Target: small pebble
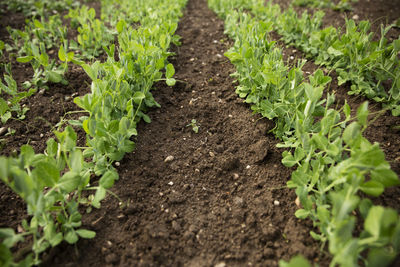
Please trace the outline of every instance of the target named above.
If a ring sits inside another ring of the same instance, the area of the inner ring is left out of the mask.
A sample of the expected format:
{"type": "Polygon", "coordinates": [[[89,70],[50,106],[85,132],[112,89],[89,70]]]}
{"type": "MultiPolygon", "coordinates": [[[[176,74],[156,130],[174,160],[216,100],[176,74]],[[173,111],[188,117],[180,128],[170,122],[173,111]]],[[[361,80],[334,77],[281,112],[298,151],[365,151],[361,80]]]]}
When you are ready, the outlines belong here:
{"type": "Polygon", "coordinates": [[[165,163],[170,162],[174,160],[174,156],[170,155],[169,156],[165,158],[164,162],[167,162],[165,163]]]}
{"type": "Polygon", "coordinates": [[[40,137],[43,138],[44,136],[43,132],[42,134],[41,132],[40,137]]]}
{"type": "Polygon", "coordinates": [[[235,173],[233,175],[233,179],[235,180],[239,179],[239,174],[235,173]]]}
{"type": "Polygon", "coordinates": [[[274,204],[275,206],[279,206],[280,204],[281,203],[277,200],[274,200],[274,204]]]}
{"type": "Polygon", "coordinates": [[[248,165],[247,164],[246,169],[250,169],[251,167],[252,166],[248,165]]]}
{"type": "Polygon", "coordinates": [[[294,58],[294,56],[290,56],[290,59],[293,60],[294,58]]]}
{"type": "Polygon", "coordinates": [[[115,162],[115,166],[119,167],[120,166],[120,162],[115,162]]]}
{"type": "Polygon", "coordinates": [[[171,181],[167,184],[171,186],[175,184],[171,181]]]}
{"type": "Polygon", "coordinates": [[[210,157],[214,157],[216,155],[214,153],[210,151],[209,153],[210,157]]]}
{"type": "Polygon", "coordinates": [[[4,134],[7,130],[7,128],[5,127],[1,127],[0,130],[0,136],[4,134]]]}
{"type": "Polygon", "coordinates": [[[295,201],[296,206],[300,207],[301,203],[300,204],[300,200],[298,196],[295,201]]]}
{"type": "Polygon", "coordinates": [[[221,262],[217,264],[213,267],[226,267],[226,263],[225,262],[221,262]]]}
{"type": "Polygon", "coordinates": [[[358,20],[359,18],[360,17],[356,14],[352,16],[353,21],[354,20],[358,20]]]}

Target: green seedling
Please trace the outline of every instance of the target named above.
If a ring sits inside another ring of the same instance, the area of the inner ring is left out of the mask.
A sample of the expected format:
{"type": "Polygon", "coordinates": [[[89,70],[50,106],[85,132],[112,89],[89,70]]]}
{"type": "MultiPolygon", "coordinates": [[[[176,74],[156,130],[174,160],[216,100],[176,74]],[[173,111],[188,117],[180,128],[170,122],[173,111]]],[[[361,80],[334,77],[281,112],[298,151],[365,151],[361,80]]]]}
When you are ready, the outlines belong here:
{"type": "Polygon", "coordinates": [[[186,125],[186,127],[192,127],[192,130],[196,133],[200,132],[199,131],[200,126],[198,125],[196,120],[194,119],[192,119],[190,124],[186,125]]]}

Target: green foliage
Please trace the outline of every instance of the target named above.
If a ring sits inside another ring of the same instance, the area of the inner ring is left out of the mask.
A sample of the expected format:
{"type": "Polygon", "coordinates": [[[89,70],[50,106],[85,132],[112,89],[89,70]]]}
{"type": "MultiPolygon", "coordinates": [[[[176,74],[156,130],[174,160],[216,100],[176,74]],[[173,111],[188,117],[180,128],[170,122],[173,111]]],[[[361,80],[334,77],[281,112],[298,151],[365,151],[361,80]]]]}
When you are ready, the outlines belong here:
{"type": "Polygon", "coordinates": [[[5,2],[8,9],[16,12],[22,12],[25,17],[46,17],[53,12],[56,11],[60,12],[66,9],[74,6],[79,5],[79,1],[71,0],[56,0],[58,1],[51,0],[7,0],[3,2],[5,2]]]}
{"type": "Polygon", "coordinates": [[[350,1],[351,2],[356,2],[359,0],[342,0],[338,1],[328,0],[293,0],[292,3],[293,5],[300,6],[305,7],[303,6],[318,8],[330,8],[336,10],[344,11],[348,11],[352,9],[350,1]]]}
{"type": "MultiPolygon", "coordinates": [[[[25,145],[21,147],[21,152],[17,158],[1,158],[0,162],[1,166],[0,179],[24,200],[27,205],[27,210],[30,217],[29,221],[23,221],[24,232],[16,234],[12,228],[0,229],[0,237],[3,241],[3,249],[7,251],[19,242],[24,241],[25,237],[29,235],[33,237],[32,251],[33,255],[30,264],[39,264],[39,254],[49,247],[55,246],[64,240],[72,244],[78,240],[77,235],[86,238],[93,238],[95,233],[88,230],[81,229],[81,215],[78,209],[81,198],[81,192],[89,185],[91,164],[86,162],[81,150],[76,148],[77,135],[70,126],[63,132],[56,132],[58,143],[53,139],[48,139],[46,153],[36,155],[31,146],[25,145]]],[[[11,261],[11,253],[7,253],[7,261],[11,261]]]]}
{"type": "Polygon", "coordinates": [[[400,62],[398,55],[400,48],[400,38],[389,43],[385,36],[393,25],[381,28],[381,38],[377,41],[373,41],[373,34],[370,30],[370,22],[362,21],[357,24],[352,20],[346,20],[346,25],[343,33],[332,27],[321,29],[323,12],[318,11],[312,16],[305,12],[300,16],[291,8],[282,12],[275,12],[280,8],[268,2],[266,6],[255,4],[249,8],[258,19],[274,23],[273,27],[282,37],[285,42],[299,48],[309,56],[315,58],[317,64],[326,66],[337,71],[339,85],[348,82],[352,84],[349,94],[361,94],[378,102],[382,102],[384,106],[392,110],[392,114],[396,116],[400,115],[400,62]]]}
{"type": "Polygon", "coordinates": [[[1,123],[4,124],[12,117],[15,117],[21,120],[25,118],[25,114],[29,109],[26,107],[21,107],[20,103],[23,99],[29,97],[37,91],[35,89],[31,89],[27,91],[19,91],[17,87],[17,83],[16,82],[11,75],[11,70],[7,68],[8,76],[6,73],[4,76],[4,80],[6,83],[5,85],[0,79],[0,92],[9,96],[5,99],[0,96],[0,113],[1,123]]]}
{"type": "Polygon", "coordinates": [[[86,59],[93,59],[99,56],[103,51],[103,47],[108,47],[114,39],[114,35],[116,32],[109,29],[105,24],[107,22],[97,19],[96,18],[96,11],[92,8],[89,9],[86,5],[84,5],[75,9],[70,9],[68,15],[65,17],[71,19],[71,26],[77,29],[79,33],[77,37],[76,44],[75,42],[71,44],[71,48],[79,50],[82,54],[81,56],[86,59]]]}
{"type": "Polygon", "coordinates": [[[198,133],[200,127],[195,119],[192,119],[190,124],[186,125],[186,127],[190,127],[188,126],[192,127],[193,132],[198,133]]]}

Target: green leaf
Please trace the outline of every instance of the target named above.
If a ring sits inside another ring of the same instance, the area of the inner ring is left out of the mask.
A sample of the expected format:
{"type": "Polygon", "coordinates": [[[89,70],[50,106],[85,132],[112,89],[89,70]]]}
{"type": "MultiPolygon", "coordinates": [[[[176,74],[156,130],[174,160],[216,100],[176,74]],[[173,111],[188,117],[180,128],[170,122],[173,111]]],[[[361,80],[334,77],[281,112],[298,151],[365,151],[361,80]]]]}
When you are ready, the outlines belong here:
{"type": "Polygon", "coordinates": [[[144,121],[147,123],[150,123],[151,121],[150,117],[148,115],[144,114],[142,116],[144,121]]]}
{"type": "Polygon", "coordinates": [[[172,78],[167,78],[166,80],[166,84],[169,86],[174,86],[176,83],[176,79],[172,78]]]}
{"type": "Polygon", "coordinates": [[[35,154],[35,153],[33,149],[30,145],[24,145],[21,147],[21,151],[20,156],[22,156],[24,165],[24,168],[28,168],[31,164],[34,158],[35,154]]]}
{"type": "Polygon", "coordinates": [[[23,57],[19,57],[15,60],[17,60],[17,62],[24,63],[30,62],[33,58],[33,56],[25,56],[23,57]]]}
{"type": "Polygon", "coordinates": [[[282,164],[287,167],[291,167],[295,165],[297,162],[291,153],[287,151],[284,151],[282,155],[283,155],[282,164]]]}
{"type": "Polygon", "coordinates": [[[36,167],[33,171],[33,173],[38,181],[42,182],[43,186],[52,187],[59,181],[60,175],[58,168],[52,164],[48,162],[39,162],[36,167]]]}
{"type": "Polygon", "coordinates": [[[70,230],[66,233],[64,238],[66,242],[67,241],[70,244],[74,244],[78,241],[78,237],[75,231],[75,230],[72,229],[70,230]]]}
{"type": "Polygon", "coordinates": [[[58,145],[56,141],[52,138],[51,138],[47,140],[46,145],[47,143],[46,153],[51,157],[55,157],[55,156],[57,153],[58,149],[58,145]]]}
{"type": "Polygon", "coordinates": [[[77,173],[80,173],[83,167],[83,159],[82,152],[79,150],[75,150],[71,153],[70,154],[70,164],[71,170],[77,173]]]}
{"type": "Polygon", "coordinates": [[[291,259],[288,263],[282,260],[279,261],[279,267],[311,267],[310,263],[303,257],[304,256],[299,255],[291,259]]]}
{"type": "Polygon", "coordinates": [[[169,78],[173,78],[171,77],[175,74],[175,70],[173,65],[172,64],[168,64],[166,67],[166,73],[165,75],[167,79],[169,78]]]}
{"type": "Polygon", "coordinates": [[[384,219],[383,214],[384,216],[384,208],[380,206],[372,206],[369,211],[366,219],[364,223],[364,226],[365,230],[375,237],[378,238],[380,234],[381,224],[381,223],[384,219]]]}
{"type": "Polygon", "coordinates": [[[79,229],[77,230],[76,231],[76,232],[79,236],[83,238],[90,239],[94,238],[96,235],[97,234],[93,231],[84,229],[79,229]]]}
{"type": "Polygon", "coordinates": [[[100,201],[104,199],[106,195],[106,189],[100,186],[99,186],[97,190],[96,191],[94,198],[92,202],[92,205],[96,208],[100,208],[100,201]]]}
{"type": "MultiPolygon", "coordinates": [[[[6,266],[4,267],[12,266],[13,258],[11,251],[2,243],[0,243],[0,266],[6,266]]],[[[29,266],[28,264],[27,266],[29,266]]]]}
{"type": "Polygon", "coordinates": [[[359,205],[359,209],[361,214],[364,219],[367,217],[369,210],[373,205],[372,201],[368,198],[363,198],[365,199],[362,199],[359,205]]]}
{"type": "Polygon", "coordinates": [[[36,19],[32,22],[34,22],[34,26],[37,28],[44,28],[42,23],[36,19]]]}
{"type": "Polygon", "coordinates": [[[117,32],[120,34],[123,30],[126,25],[126,24],[125,20],[121,19],[120,22],[119,20],[116,26],[117,32]]]}
{"type": "Polygon", "coordinates": [[[57,233],[48,240],[52,247],[54,247],[58,245],[63,241],[63,237],[62,233],[57,233]]]}
{"type": "Polygon", "coordinates": [[[0,97],[0,116],[3,116],[9,109],[9,107],[7,103],[4,99],[0,97]]]}
{"type": "Polygon", "coordinates": [[[386,187],[395,186],[400,184],[400,181],[396,173],[388,168],[380,169],[379,170],[378,168],[371,171],[371,179],[375,181],[377,181],[384,185],[386,187]]]}
{"type": "Polygon", "coordinates": [[[354,122],[347,126],[343,133],[343,137],[342,137],[345,143],[349,145],[353,144],[355,140],[359,138],[361,135],[361,127],[359,123],[358,122],[354,122]]]}
{"type": "Polygon", "coordinates": [[[95,67],[96,66],[91,66],[87,64],[82,64],[82,67],[85,71],[88,76],[94,81],[97,79],[97,71],[95,67]]]}
{"type": "Polygon", "coordinates": [[[63,45],[61,45],[58,52],[58,56],[61,61],[65,62],[67,58],[66,52],[65,51],[63,45]]]}
{"type": "Polygon", "coordinates": [[[310,213],[311,212],[304,210],[306,209],[300,209],[295,212],[295,216],[300,219],[304,219],[307,218],[310,213]]]}
{"type": "Polygon", "coordinates": [[[362,104],[361,104],[357,110],[357,117],[358,121],[362,126],[366,126],[367,125],[368,113],[369,115],[368,107],[368,103],[367,101],[362,104]]]}
{"type": "Polygon", "coordinates": [[[327,51],[329,54],[333,55],[339,57],[337,56],[342,56],[343,54],[343,52],[334,48],[332,46],[328,48],[327,51]]]}
{"type": "Polygon", "coordinates": [[[78,174],[73,171],[72,171],[65,173],[60,179],[57,185],[64,193],[69,193],[78,188],[81,178],[78,174]]]}
{"type": "Polygon", "coordinates": [[[382,194],[384,190],[384,186],[380,183],[376,181],[369,181],[361,185],[360,189],[365,193],[372,196],[376,197],[382,194]]]}
{"type": "Polygon", "coordinates": [[[136,104],[140,104],[140,103],[144,98],[145,100],[145,94],[143,92],[139,91],[135,92],[135,93],[132,98],[133,98],[133,99],[136,104]]]}
{"type": "Polygon", "coordinates": [[[368,267],[379,267],[390,266],[390,264],[396,257],[396,253],[393,249],[384,247],[380,248],[373,248],[369,251],[367,260],[368,264],[368,267]]]}
{"type": "Polygon", "coordinates": [[[119,177],[117,172],[114,170],[109,170],[105,173],[104,173],[99,182],[99,184],[100,186],[105,188],[106,189],[111,188],[116,180],[118,180],[119,177]]]}
{"type": "Polygon", "coordinates": [[[321,241],[322,237],[321,239],[321,235],[318,234],[313,231],[310,231],[310,235],[316,240],[321,241]]]}
{"type": "Polygon", "coordinates": [[[13,247],[16,243],[21,242],[25,241],[24,240],[23,236],[15,233],[13,229],[9,228],[0,228],[0,239],[4,240],[1,242],[8,248],[9,248],[13,247]]]}
{"type": "Polygon", "coordinates": [[[346,119],[350,119],[351,115],[351,111],[350,107],[347,102],[348,101],[346,101],[343,108],[344,108],[343,111],[346,117],[346,119]]]}
{"type": "Polygon", "coordinates": [[[68,52],[67,54],[67,58],[66,59],[68,62],[73,60],[74,56],[74,52],[70,51],[72,52],[68,52]]]}
{"type": "Polygon", "coordinates": [[[50,82],[57,83],[61,82],[63,78],[64,77],[60,74],[54,71],[48,71],[46,74],[47,78],[50,82]]]}

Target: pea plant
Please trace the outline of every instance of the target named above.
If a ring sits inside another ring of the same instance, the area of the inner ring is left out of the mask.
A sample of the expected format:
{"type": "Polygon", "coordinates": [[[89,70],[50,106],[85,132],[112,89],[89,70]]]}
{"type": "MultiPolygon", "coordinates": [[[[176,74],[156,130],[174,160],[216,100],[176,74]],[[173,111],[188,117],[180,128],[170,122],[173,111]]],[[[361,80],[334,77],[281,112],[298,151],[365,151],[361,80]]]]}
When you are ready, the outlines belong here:
{"type": "Polygon", "coordinates": [[[0,115],[1,123],[4,124],[11,118],[14,117],[18,119],[23,120],[27,111],[30,110],[26,107],[21,107],[20,103],[23,99],[33,95],[36,91],[35,89],[31,89],[27,91],[20,91],[18,90],[16,81],[12,77],[10,71],[9,74],[5,74],[4,77],[5,85],[0,79],[0,93],[3,93],[9,97],[5,99],[0,96],[0,115]]]}
{"type": "Polygon", "coordinates": [[[22,146],[18,158],[7,158],[1,157],[0,163],[1,167],[0,179],[21,197],[25,201],[30,219],[22,221],[23,233],[15,233],[12,228],[0,229],[0,238],[4,239],[1,245],[3,266],[12,265],[12,255],[10,250],[16,243],[21,242],[28,236],[33,236],[32,253],[28,254],[20,264],[27,266],[40,264],[39,255],[49,247],[57,245],[64,240],[71,244],[76,243],[79,236],[85,238],[94,238],[95,232],[81,228],[81,215],[78,209],[82,196],[82,190],[87,189],[90,179],[91,169],[85,161],[81,150],[76,148],[76,134],[71,127],[67,127],[64,132],[55,132],[58,142],[53,139],[47,140],[47,148],[44,154],[35,154],[31,146],[27,145],[22,146]]]}
{"type": "MultiPolygon", "coordinates": [[[[250,104],[252,109],[267,118],[275,120],[276,126],[271,131],[283,141],[278,146],[290,149],[283,153],[282,163],[288,167],[296,167],[287,186],[294,189],[300,200],[302,208],[294,214],[301,219],[310,218],[318,230],[309,232],[313,238],[322,242],[322,245],[328,244],[329,251],[333,256],[330,266],[357,266],[360,261],[369,266],[377,264],[388,266],[399,253],[400,222],[398,213],[392,209],[376,205],[365,195],[375,197],[381,195],[387,187],[400,185],[399,177],[392,170],[378,144],[372,144],[361,135],[368,125],[368,102],[362,104],[358,109],[355,116],[351,116],[351,111],[347,102],[341,109],[332,108],[335,101],[335,94],[328,94],[322,99],[324,88],[331,82],[331,78],[326,76],[319,69],[305,81],[301,68],[304,62],[299,61],[297,65],[291,68],[284,65],[281,50],[268,40],[268,33],[273,27],[274,22],[261,20],[241,11],[239,5],[232,9],[232,1],[210,0],[208,5],[225,19],[225,30],[236,43],[225,54],[236,67],[236,71],[233,75],[239,82],[236,92],[250,104]],[[356,233],[357,223],[363,227],[356,233]]],[[[306,259],[297,256],[288,263],[280,262],[281,266],[307,266],[306,259]]]]}
{"type": "Polygon", "coordinates": [[[3,2],[5,2],[8,9],[17,12],[22,12],[25,17],[45,17],[52,12],[57,11],[61,11],[65,9],[79,5],[79,1],[71,0],[59,0],[55,1],[49,0],[7,0],[3,2]]]}
{"type": "Polygon", "coordinates": [[[114,39],[114,35],[117,32],[109,30],[109,28],[105,26],[105,22],[96,18],[96,11],[92,8],[89,9],[86,5],[82,5],[84,6],[74,9],[70,9],[68,15],[65,17],[71,19],[71,26],[77,29],[79,33],[77,37],[77,42],[73,42],[71,48],[79,50],[82,54],[83,58],[91,60],[99,56],[103,51],[103,47],[107,47],[114,39]]]}
{"type": "Polygon", "coordinates": [[[399,77],[400,63],[398,56],[400,49],[400,39],[395,40],[390,44],[385,36],[393,25],[382,27],[379,41],[373,41],[373,34],[370,30],[371,25],[369,21],[362,21],[356,24],[354,20],[346,20],[346,26],[343,33],[332,27],[321,29],[323,14],[321,10],[312,15],[305,12],[300,16],[291,8],[281,12],[279,7],[269,2],[265,5],[257,0],[253,0],[248,8],[258,19],[274,23],[273,27],[282,37],[285,42],[301,49],[310,57],[315,58],[317,64],[336,70],[339,76],[338,80],[339,84],[351,83],[349,94],[362,94],[375,101],[383,103],[384,107],[390,110],[394,116],[400,115],[399,77]]]}
{"type": "Polygon", "coordinates": [[[334,10],[344,11],[348,11],[352,9],[350,1],[351,2],[356,2],[359,0],[342,0],[338,1],[328,0],[293,0],[292,3],[294,5],[301,6],[305,7],[303,6],[318,8],[330,8],[334,10]]]}

